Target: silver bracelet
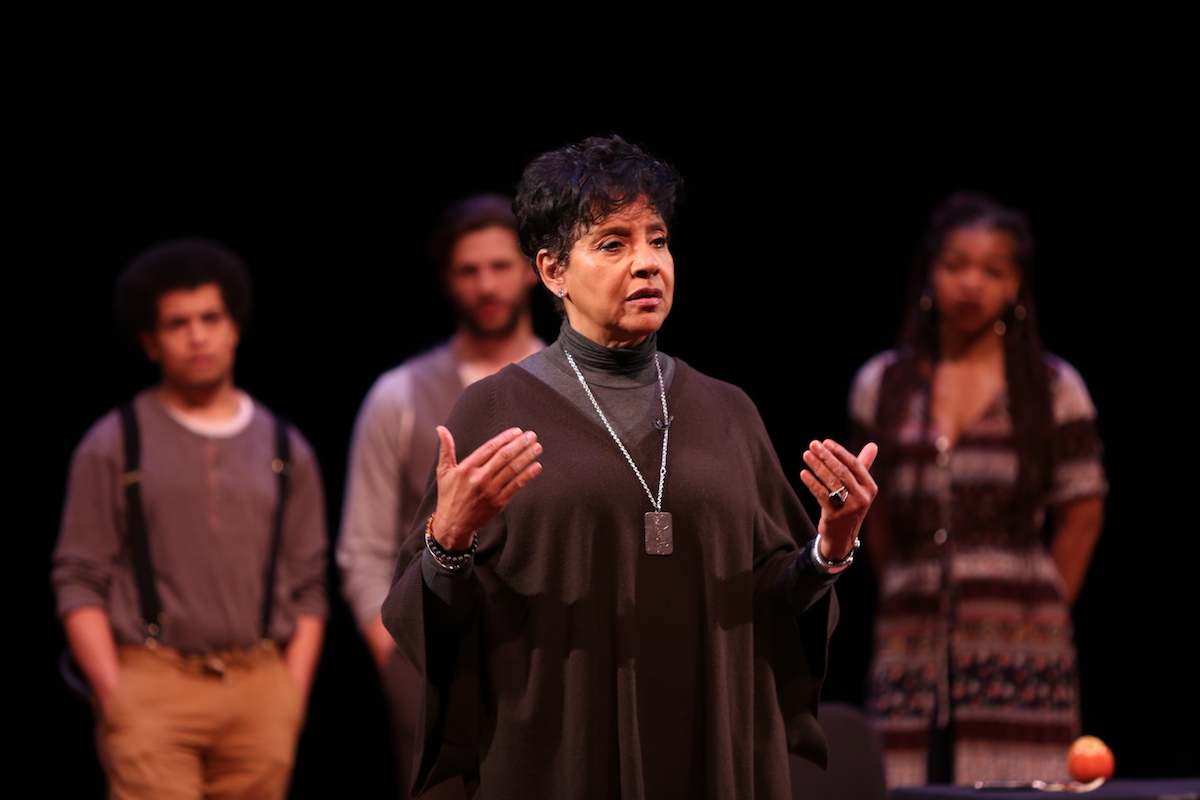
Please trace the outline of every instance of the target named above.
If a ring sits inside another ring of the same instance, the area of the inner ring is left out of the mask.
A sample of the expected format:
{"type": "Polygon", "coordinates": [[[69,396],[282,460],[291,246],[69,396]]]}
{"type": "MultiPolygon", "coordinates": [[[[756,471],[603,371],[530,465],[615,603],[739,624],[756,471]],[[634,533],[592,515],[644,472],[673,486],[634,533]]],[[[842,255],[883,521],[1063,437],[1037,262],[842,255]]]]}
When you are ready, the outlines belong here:
{"type": "Polygon", "coordinates": [[[819,551],[821,536],[819,532],[811,543],[811,560],[818,571],[828,574],[836,574],[844,570],[854,562],[855,555],[861,544],[860,539],[856,537],[849,555],[840,560],[832,561],[822,557],[819,551]]]}
{"type": "Polygon", "coordinates": [[[426,523],[425,540],[427,550],[439,566],[450,571],[458,571],[470,564],[477,549],[478,537],[477,533],[473,535],[472,542],[468,549],[461,551],[448,550],[441,546],[432,534],[432,526],[435,515],[431,515],[426,523]]]}

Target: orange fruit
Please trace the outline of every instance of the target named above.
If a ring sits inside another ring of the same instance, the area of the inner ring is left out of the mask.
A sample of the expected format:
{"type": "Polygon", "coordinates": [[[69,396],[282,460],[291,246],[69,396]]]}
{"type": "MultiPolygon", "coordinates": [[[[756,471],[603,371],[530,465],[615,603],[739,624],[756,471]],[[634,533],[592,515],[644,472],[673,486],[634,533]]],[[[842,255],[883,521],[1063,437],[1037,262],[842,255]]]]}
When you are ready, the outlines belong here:
{"type": "Polygon", "coordinates": [[[1075,740],[1070,747],[1068,754],[1068,768],[1075,781],[1089,782],[1098,778],[1111,778],[1115,769],[1115,757],[1107,745],[1100,739],[1094,736],[1084,735],[1075,740]]]}

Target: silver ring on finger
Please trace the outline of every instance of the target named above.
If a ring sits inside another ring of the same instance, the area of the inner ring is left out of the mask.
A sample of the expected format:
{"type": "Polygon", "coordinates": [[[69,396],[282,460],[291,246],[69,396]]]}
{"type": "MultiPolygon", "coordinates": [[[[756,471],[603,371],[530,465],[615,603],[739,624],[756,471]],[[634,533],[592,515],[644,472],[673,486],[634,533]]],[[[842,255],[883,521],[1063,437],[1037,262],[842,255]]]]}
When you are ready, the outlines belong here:
{"type": "Polygon", "coordinates": [[[829,500],[835,509],[840,509],[844,504],[848,496],[848,491],[844,485],[836,490],[829,492],[829,500]]]}

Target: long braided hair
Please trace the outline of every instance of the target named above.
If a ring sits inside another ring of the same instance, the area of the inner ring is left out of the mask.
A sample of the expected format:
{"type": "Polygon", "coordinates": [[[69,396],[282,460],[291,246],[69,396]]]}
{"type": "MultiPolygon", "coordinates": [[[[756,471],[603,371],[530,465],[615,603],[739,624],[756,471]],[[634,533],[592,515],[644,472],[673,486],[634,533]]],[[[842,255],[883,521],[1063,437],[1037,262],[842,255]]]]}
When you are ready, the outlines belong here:
{"type": "Polygon", "coordinates": [[[969,227],[984,227],[1009,234],[1014,242],[1014,255],[1021,272],[1017,301],[1000,317],[1006,328],[1003,338],[1006,382],[1015,448],[1018,456],[1017,500],[1017,530],[1011,532],[1018,541],[1031,542],[1038,533],[1035,514],[1049,485],[1052,469],[1051,436],[1053,417],[1044,348],[1038,331],[1036,311],[1031,287],[1033,240],[1027,219],[1021,211],[1004,206],[985,194],[962,192],[949,197],[935,209],[923,237],[911,275],[905,315],[896,347],[897,358],[882,377],[874,430],[881,440],[880,461],[876,469],[885,492],[896,465],[898,431],[914,392],[928,391],[935,365],[941,356],[941,322],[929,283],[930,268],[940,256],[947,236],[954,230],[969,227]]]}

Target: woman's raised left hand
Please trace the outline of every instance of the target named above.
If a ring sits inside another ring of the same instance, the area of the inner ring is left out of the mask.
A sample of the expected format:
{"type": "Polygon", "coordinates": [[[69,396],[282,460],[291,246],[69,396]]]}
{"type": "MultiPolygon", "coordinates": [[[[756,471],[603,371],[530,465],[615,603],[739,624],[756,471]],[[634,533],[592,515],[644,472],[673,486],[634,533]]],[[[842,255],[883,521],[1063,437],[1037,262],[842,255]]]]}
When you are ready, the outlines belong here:
{"type": "Polygon", "coordinates": [[[869,472],[878,452],[877,444],[868,443],[857,457],[833,440],[827,439],[822,442],[813,440],[802,456],[808,469],[802,471],[800,478],[821,506],[821,516],[817,527],[821,537],[821,556],[827,560],[840,561],[850,553],[867,512],[878,492],[878,487],[869,472]],[[844,500],[840,504],[830,495],[845,488],[844,500]]]}

